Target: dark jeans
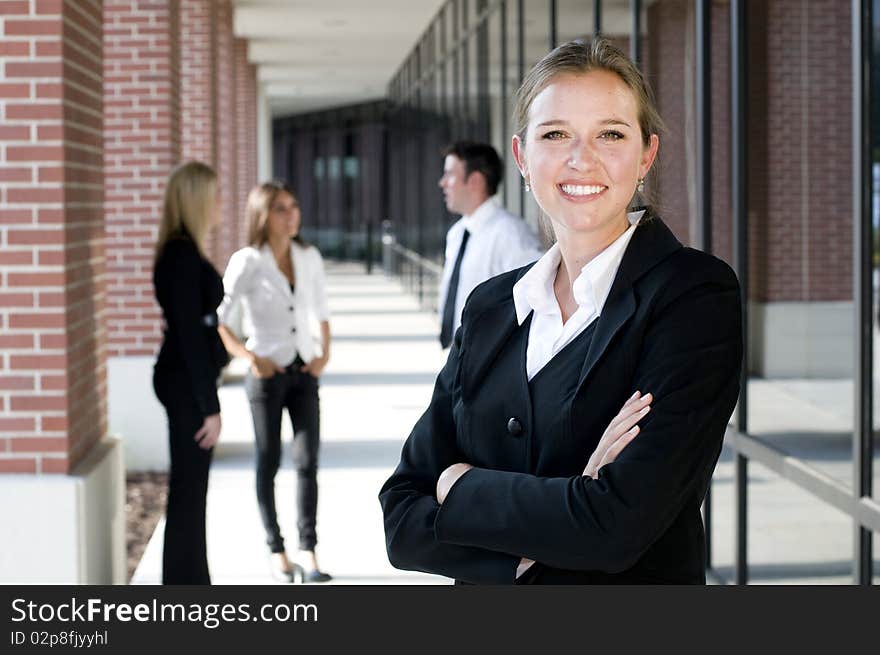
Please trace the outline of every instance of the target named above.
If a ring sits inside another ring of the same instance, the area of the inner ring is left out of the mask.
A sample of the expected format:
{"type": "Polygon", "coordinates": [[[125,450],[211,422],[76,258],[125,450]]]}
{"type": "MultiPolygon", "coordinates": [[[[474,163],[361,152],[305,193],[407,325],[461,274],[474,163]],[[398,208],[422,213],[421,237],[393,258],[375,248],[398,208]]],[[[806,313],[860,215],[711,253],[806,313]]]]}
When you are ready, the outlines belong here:
{"type": "Polygon", "coordinates": [[[282,408],[287,408],[293,430],[293,458],[297,473],[297,496],[299,547],[303,550],[313,550],[316,544],[317,478],[319,443],[319,411],[318,380],[310,374],[298,371],[303,361],[299,358],[284,371],[269,378],[256,378],[249,371],[244,382],[251,408],[257,449],[256,472],[256,488],[259,507],[271,553],[284,552],[284,543],[278,523],[275,504],[274,479],[280,465],[282,408]]]}
{"type": "Polygon", "coordinates": [[[184,371],[163,371],[155,370],[153,380],[155,393],[166,410],[169,425],[170,469],[164,539],[162,584],[211,584],[207,562],[205,514],[209,471],[213,450],[200,449],[193,437],[203,423],[203,418],[198,410],[184,371]]]}

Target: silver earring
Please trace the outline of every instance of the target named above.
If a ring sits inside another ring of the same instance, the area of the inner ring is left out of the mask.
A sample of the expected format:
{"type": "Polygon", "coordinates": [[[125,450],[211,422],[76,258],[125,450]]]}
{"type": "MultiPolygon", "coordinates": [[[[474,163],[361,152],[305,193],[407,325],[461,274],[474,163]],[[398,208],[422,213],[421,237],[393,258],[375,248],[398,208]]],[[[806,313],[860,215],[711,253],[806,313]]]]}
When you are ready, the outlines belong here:
{"type": "Polygon", "coordinates": [[[643,193],[644,191],[644,179],[640,178],[638,181],[637,189],[638,193],[643,193]]]}
{"type": "Polygon", "coordinates": [[[527,193],[531,191],[531,189],[530,185],[527,180],[524,185],[524,189],[527,193]]]}

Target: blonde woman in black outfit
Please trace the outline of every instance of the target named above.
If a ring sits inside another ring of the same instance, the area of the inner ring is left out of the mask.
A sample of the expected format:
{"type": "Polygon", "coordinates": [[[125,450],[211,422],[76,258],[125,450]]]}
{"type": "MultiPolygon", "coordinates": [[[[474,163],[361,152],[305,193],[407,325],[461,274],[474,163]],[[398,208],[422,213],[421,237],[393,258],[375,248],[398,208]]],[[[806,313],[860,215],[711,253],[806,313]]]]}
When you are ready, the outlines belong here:
{"type": "Polygon", "coordinates": [[[172,172],[167,183],[163,214],[160,226],[153,277],[156,298],[163,311],[166,327],[153,378],[154,390],[167,412],[169,427],[170,471],[163,554],[163,584],[210,584],[206,550],[205,520],[208,477],[213,448],[219,437],[221,427],[220,410],[217,394],[217,380],[228,359],[218,334],[216,309],[223,297],[222,279],[204,254],[203,247],[208,233],[220,220],[216,173],[209,167],[199,162],[187,162],[172,172]]]}
{"type": "Polygon", "coordinates": [[[742,356],[741,294],[731,267],[708,254],[683,246],[650,207],[642,207],[642,190],[657,153],[662,125],[649,88],[639,69],[608,40],[566,43],[545,56],[526,76],[517,94],[512,149],[519,169],[548,220],[557,242],[535,264],[490,279],[470,294],[445,367],[439,374],[431,403],[404,446],[399,466],[380,491],[389,560],[399,568],[427,571],[473,583],[566,584],[631,583],[705,583],[706,548],[700,509],[738,393],[742,356]]]}

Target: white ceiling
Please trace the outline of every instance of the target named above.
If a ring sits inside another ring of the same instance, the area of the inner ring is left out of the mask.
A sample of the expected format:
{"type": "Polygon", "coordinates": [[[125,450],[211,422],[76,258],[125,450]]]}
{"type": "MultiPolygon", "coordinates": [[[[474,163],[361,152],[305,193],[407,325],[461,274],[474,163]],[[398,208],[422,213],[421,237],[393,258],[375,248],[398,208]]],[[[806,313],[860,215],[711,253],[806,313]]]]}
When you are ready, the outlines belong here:
{"type": "Polygon", "coordinates": [[[445,0],[235,0],[234,33],[249,40],[248,57],[258,68],[258,78],[265,87],[273,117],[385,98],[389,80],[442,6],[445,0]]]}

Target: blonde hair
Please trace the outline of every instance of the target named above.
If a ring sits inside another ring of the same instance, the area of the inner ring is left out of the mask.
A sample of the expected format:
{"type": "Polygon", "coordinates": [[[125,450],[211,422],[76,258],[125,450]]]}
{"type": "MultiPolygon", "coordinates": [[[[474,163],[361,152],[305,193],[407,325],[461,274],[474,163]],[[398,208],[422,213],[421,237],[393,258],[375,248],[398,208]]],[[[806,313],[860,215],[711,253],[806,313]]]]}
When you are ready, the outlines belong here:
{"type": "MultiPolygon", "coordinates": [[[[268,233],[267,222],[273,204],[280,193],[287,193],[296,201],[296,196],[291,188],[284,181],[273,180],[261,184],[253,188],[248,195],[246,211],[246,217],[248,228],[248,245],[255,247],[260,247],[268,241],[268,233]]],[[[297,235],[292,238],[301,244],[306,243],[297,235]]]]}
{"type": "MultiPolygon", "coordinates": [[[[601,70],[616,74],[634,94],[638,109],[638,120],[644,146],[648,147],[652,134],[661,134],[665,128],[656,106],[654,95],[650,86],[635,63],[620,49],[604,38],[597,38],[589,42],[579,39],[562,44],[547,54],[527,73],[515,95],[515,104],[513,116],[514,132],[525,145],[530,109],[535,98],[559,75],[570,74],[576,75],[601,70]]],[[[655,165],[648,174],[649,179],[656,176],[655,165]]],[[[654,185],[648,185],[649,190],[654,185]]]]}
{"type": "Polygon", "coordinates": [[[217,175],[211,167],[199,161],[190,161],[177,166],[171,173],[166,184],[163,213],[160,225],[155,256],[159,257],[165,245],[170,239],[180,237],[189,237],[203,254],[205,241],[210,228],[213,214],[216,210],[217,196],[217,175]]]}

